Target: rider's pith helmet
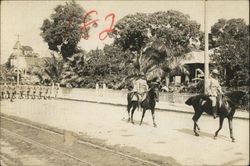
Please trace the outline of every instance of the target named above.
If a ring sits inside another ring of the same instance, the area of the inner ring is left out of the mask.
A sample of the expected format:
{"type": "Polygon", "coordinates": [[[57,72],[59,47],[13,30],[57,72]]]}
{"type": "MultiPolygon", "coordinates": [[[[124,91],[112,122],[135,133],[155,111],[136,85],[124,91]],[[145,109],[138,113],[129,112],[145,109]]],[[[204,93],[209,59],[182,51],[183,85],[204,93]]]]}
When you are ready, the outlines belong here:
{"type": "Polygon", "coordinates": [[[213,69],[215,70],[212,70],[212,74],[219,75],[219,71],[217,69],[213,69]]]}

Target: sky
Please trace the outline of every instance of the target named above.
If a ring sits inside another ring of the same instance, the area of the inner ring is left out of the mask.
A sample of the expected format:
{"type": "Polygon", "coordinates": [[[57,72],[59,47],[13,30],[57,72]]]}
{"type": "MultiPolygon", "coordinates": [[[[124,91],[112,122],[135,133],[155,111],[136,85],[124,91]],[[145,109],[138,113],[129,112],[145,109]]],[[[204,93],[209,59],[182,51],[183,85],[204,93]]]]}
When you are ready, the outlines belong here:
{"type": "MultiPolygon", "coordinates": [[[[44,19],[49,18],[55,7],[60,4],[64,5],[66,1],[1,1],[1,64],[5,63],[13,50],[13,47],[17,40],[17,34],[20,34],[20,41],[22,45],[29,45],[38,53],[42,56],[49,56],[50,54],[47,43],[45,43],[40,35],[41,31],[40,28],[42,25],[44,19]]],[[[128,14],[134,14],[138,12],[147,13],[151,13],[159,11],[177,10],[190,16],[191,20],[194,20],[201,24],[201,30],[204,30],[204,1],[195,0],[197,1],[188,0],[182,1],[105,1],[79,1],[75,1],[82,6],[87,11],[96,10],[99,14],[92,17],[100,19],[98,23],[98,27],[91,30],[89,34],[90,36],[89,40],[82,39],[78,46],[87,51],[97,48],[103,48],[103,45],[112,43],[112,39],[107,38],[104,40],[100,41],[98,35],[104,28],[105,30],[111,24],[109,19],[105,21],[105,16],[111,13],[115,13],[115,22],[128,14]]],[[[220,1],[213,0],[207,2],[207,27],[210,28],[218,19],[223,18],[227,19],[236,18],[243,18],[248,25],[249,23],[249,4],[247,0],[238,1],[240,0],[220,1]]]]}

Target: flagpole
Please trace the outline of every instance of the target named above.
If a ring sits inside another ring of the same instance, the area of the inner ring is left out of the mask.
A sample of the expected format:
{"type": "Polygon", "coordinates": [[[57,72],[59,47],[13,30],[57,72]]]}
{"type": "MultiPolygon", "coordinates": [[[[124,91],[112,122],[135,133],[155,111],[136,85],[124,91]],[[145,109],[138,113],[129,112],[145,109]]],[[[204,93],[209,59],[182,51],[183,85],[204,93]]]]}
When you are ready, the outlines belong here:
{"type": "Polygon", "coordinates": [[[20,35],[18,33],[17,35],[18,39],[17,46],[17,85],[19,85],[20,79],[19,63],[20,49],[20,43],[19,39],[20,35]]]}
{"type": "MultiPolygon", "coordinates": [[[[18,52],[17,53],[17,85],[19,85],[19,78],[20,80],[19,75],[20,77],[19,70],[19,55],[20,57],[19,53],[20,55],[20,50],[19,43],[18,43],[17,48],[18,52]]],[[[18,42],[19,42],[19,36],[18,38],[18,42]]]]}

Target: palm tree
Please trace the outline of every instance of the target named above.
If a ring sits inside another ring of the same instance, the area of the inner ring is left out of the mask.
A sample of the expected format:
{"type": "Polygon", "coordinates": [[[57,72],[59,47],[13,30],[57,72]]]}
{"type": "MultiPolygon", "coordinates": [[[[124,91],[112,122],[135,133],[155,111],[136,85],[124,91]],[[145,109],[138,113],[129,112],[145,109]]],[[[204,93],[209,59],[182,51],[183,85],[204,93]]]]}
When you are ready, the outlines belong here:
{"type": "Polygon", "coordinates": [[[35,66],[30,70],[31,75],[34,75],[39,78],[40,82],[50,82],[59,83],[60,81],[63,68],[63,61],[61,57],[57,57],[52,53],[51,52],[52,57],[49,57],[43,58],[43,60],[40,64],[39,66],[35,66]]]}
{"type": "Polygon", "coordinates": [[[144,49],[141,56],[140,57],[139,62],[140,66],[140,70],[146,74],[147,78],[149,81],[154,80],[161,80],[161,78],[172,75],[178,72],[179,73],[189,74],[188,70],[187,70],[186,66],[181,64],[180,61],[183,57],[182,56],[178,56],[178,57],[168,48],[163,39],[159,38],[152,38],[151,40],[144,49]]]}
{"type": "Polygon", "coordinates": [[[61,79],[61,84],[65,86],[69,86],[68,85],[72,87],[79,87],[84,80],[84,78],[83,76],[85,71],[84,53],[78,53],[76,54],[75,54],[71,57],[66,59],[68,60],[63,64],[63,71],[61,79]]]}
{"type": "Polygon", "coordinates": [[[59,83],[61,78],[61,76],[63,69],[63,61],[61,57],[62,56],[58,57],[57,57],[53,54],[55,53],[51,53],[52,58],[48,58],[44,59],[44,64],[45,68],[44,69],[44,73],[48,76],[49,80],[54,82],[55,83],[59,83]]]}
{"type": "Polygon", "coordinates": [[[182,58],[182,56],[177,57],[175,56],[173,51],[170,50],[167,46],[167,44],[165,44],[164,39],[152,37],[149,41],[148,43],[140,53],[134,52],[130,53],[130,55],[125,64],[126,64],[126,73],[127,71],[125,78],[122,80],[121,85],[128,84],[132,82],[136,77],[137,79],[138,74],[142,72],[146,75],[146,77],[149,82],[152,81],[158,80],[159,81],[174,74],[179,73],[189,74],[188,70],[187,70],[186,66],[181,64],[180,61],[182,58]]]}

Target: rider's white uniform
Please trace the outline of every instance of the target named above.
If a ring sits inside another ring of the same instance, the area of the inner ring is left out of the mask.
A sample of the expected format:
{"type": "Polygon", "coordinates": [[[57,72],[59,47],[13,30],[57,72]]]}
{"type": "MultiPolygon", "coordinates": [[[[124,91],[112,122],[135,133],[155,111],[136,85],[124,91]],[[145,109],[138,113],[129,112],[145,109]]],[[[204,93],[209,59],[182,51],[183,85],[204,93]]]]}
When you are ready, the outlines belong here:
{"type": "MultiPolygon", "coordinates": [[[[147,91],[148,91],[148,87],[147,82],[146,80],[139,78],[141,79],[139,79],[134,82],[133,92],[136,92],[141,95],[147,91]]],[[[135,97],[135,95],[132,100],[136,100],[135,97]]],[[[139,100],[143,100],[141,99],[144,97],[142,96],[139,97],[143,97],[139,99],[139,100]]]]}
{"type": "Polygon", "coordinates": [[[210,98],[212,102],[212,106],[216,106],[216,98],[220,92],[221,94],[222,92],[222,90],[218,80],[214,78],[210,77],[210,79],[208,81],[208,86],[206,94],[209,95],[209,99],[210,98]]]}

